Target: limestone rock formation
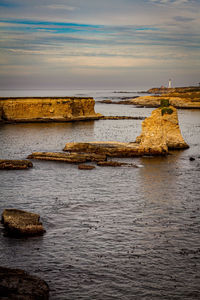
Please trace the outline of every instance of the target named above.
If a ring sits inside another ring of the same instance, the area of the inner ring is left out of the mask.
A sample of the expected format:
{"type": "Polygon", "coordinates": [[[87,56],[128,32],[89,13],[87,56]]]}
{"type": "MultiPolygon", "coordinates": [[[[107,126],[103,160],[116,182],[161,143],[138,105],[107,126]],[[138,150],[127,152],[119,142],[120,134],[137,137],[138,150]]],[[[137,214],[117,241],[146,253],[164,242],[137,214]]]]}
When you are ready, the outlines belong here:
{"type": "Polygon", "coordinates": [[[5,209],[3,212],[2,216],[2,220],[1,220],[5,227],[6,233],[9,235],[16,237],[25,236],[29,236],[42,235],[45,231],[43,227],[41,222],[39,222],[40,217],[38,214],[27,212],[22,210],[14,209],[5,209]]]}
{"type": "Polygon", "coordinates": [[[4,267],[0,267],[0,299],[4,299],[6,300],[10,299],[29,300],[48,300],[49,298],[49,288],[47,283],[43,280],[35,276],[32,276],[28,274],[24,271],[19,269],[12,269],[4,267]]]}
{"type": "Polygon", "coordinates": [[[95,113],[94,107],[95,103],[94,98],[60,97],[49,98],[45,97],[38,97],[36,98],[0,98],[0,107],[1,119],[6,122],[35,122],[64,121],[94,120],[97,119],[102,115],[95,113]]]}
{"type": "Polygon", "coordinates": [[[178,121],[178,117],[176,108],[171,106],[167,107],[155,109],[150,117],[145,119],[142,124],[142,131],[141,136],[137,137],[136,142],[140,144],[140,146],[145,152],[152,149],[167,153],[169,149],[185,149],[189,147],[182,137],[179,126],[178,121]]]}
{"type": "Polygon", "coordinates": [[[178,120],[177,112],[176,108],[171,106],[167,107],[161,107],[153,111],[150,117],[145,119],[142,124],[142,131],[141,135],[137,138],[135,142],[124,143],[116,142],[98,142],[76,143],[67,143],[65,146],[64,151],[68,151],[82,153],[91,153],[102,154],[106,155],[110,157],[130,157],[146,155],[166,155],[169,149],[185,149],[189,147],[182,137],[179,127],[178,120]]]}
{"type": "Polygon", "coordinates": [[[1,159],[0,162],[0,170],[16,170],[27,169],[33,167],[33,165],[31,161],[25,160],[5,160],[1,159]]]}
{"type": "Polygon", "coordinates": [[[105,154],[85,153],[69,153],[51,152],[35,152],[28,156],[29,159],[48,160],[51,161],[60,161],[68,163],[81,163],[93,161],[101,161],[106,160],[106,156],[105,154]]]}

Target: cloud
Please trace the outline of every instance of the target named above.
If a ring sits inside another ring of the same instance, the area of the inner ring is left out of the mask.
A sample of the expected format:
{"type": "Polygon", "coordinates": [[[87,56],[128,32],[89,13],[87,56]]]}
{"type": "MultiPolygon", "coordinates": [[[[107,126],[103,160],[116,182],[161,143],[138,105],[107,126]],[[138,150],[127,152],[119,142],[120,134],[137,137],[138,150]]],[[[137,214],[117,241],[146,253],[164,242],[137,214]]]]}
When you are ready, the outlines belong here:
{"type": "Polygon", "coordinates": [[[182,16],[175,16],[174,19],[175,21],[182,22],[190,22],[195,20],[195,18],[186,17],[182,16]]]}
{"type": "Polygon", "coordinates": [[[76,7],[67,5],[57,4],[52,4],[50,5],[49,5],[44,6],[48,9],[57,10],[62,10],[73,11],[77,8],[76,7]]]}

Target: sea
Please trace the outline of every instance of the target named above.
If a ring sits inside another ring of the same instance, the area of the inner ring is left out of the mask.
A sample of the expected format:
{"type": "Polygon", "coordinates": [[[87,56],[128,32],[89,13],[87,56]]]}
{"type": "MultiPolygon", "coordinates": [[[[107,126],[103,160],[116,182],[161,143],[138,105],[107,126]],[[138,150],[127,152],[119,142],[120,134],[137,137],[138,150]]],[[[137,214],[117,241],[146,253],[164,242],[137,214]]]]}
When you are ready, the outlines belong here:
{"type": "MultiPolygon", "coordinates": [[[[79,170],[77,165],[50,161],[33,161],[33,169],[21,170],[0,171],[0,214],[7,208],[21,209],[40,214],[46,232],[43,236],[17,239],[5,236],[3,226],[0,224],[0,266],[22,269],[45,280],[50,288],[50,300],[100,300],[181,299],[200,299],[200,109],[179,109],[178,113],[180,129],[185,140],[190,146],[188,150],[172,151],[165,157],[118,158],[114,160],[134,163],[138,167],[97,167],[92,170],[79,170]]],[[[83,122],[53,123],[0,124],[0,159],[24,159],[34,151],[49,151],[61,152],[67,142],[96,141],[109,141],[132,142],[141,132],[142,120],[103,120],[83,122]]],[[[133,105],[99,103],[99,101],[109,99],[116,102],[141,95],[142,89],[134,88],[130,90],[20,90],[0,91],[0,97],[53,96],[62,96],[95,97],[95,111],[108,116],[128,116],[149,117],[154,108],[137,107],[133,105]]]]}

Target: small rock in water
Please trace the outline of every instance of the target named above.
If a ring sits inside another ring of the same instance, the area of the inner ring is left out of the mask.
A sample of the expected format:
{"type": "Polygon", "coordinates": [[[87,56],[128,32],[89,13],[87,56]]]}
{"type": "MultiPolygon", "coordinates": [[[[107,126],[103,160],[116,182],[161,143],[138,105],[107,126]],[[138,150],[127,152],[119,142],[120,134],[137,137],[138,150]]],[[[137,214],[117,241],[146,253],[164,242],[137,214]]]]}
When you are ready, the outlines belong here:
{"type": "Polygon", "coordinates": [[[190,161],[194,161],[196,159],[194,157],[190,157],[189,159],[190,161]]]}
{"type": "Polygon", "coordinates": [[[82,164],[80,165],[78,165],[78,169],[83,170],[91,170],[95,168],[95,166],[82,164]]]}
{"type": "Polygon", "coordinates": [[[7,234],[11,236],[17,237],[26,236],[31,236],[42,235],[45,231],[41,222],[39,222],[40,217],[38,214],[27,212],[22,210],[14,209],[5,209],[2,215],[2,217],[1,221],[5,228],[7,234]]]}

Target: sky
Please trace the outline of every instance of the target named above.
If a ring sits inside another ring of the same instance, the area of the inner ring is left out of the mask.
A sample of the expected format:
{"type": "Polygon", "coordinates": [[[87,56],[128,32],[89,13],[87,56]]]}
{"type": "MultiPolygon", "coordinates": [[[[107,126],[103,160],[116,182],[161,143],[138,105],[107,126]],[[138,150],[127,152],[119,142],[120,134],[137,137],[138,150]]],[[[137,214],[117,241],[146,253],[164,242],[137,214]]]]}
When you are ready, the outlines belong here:
{"type": "Polygon", "coordinates": [[[106,89],[113,88],[118,89],[140,87],[158,87],[162,85],[167,86],[170,77],[174,86],[198,85],[200,78],[200,0],[4,0],[0,1],[0,89],[50,89],[99,88],[106,89]]]}

